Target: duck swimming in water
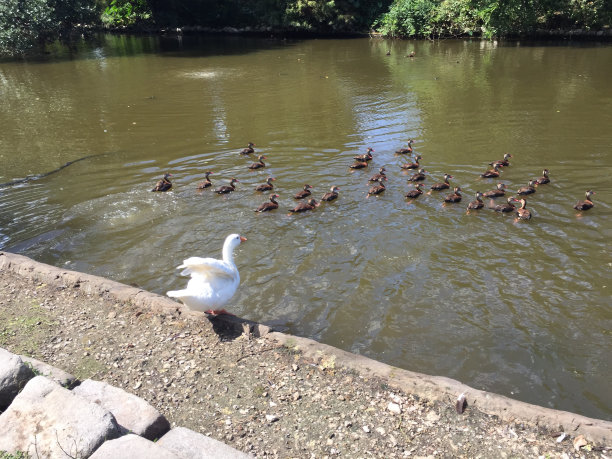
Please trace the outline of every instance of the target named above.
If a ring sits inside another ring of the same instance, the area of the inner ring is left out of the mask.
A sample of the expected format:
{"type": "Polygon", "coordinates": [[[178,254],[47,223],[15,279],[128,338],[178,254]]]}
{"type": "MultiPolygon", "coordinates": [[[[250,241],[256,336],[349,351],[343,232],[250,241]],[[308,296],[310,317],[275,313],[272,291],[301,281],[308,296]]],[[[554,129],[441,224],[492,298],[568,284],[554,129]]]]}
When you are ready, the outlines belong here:
{"type": "Polygon", "coordinates": [[[230,179],[230,184],[226,186],[222,186],[216,189],[215,192],[219,194],[226,194],[235,191],[235,183],[240,181],[238,180],[234,178],[230,179]]]}
{"type": "Polygon", "coordinates": [[[260,192],[272,190],[274,186],[271,182],[276,180],[276,179],[272,177],[268,177],[266,181],[266,183],[262,184],[256,186],[255,190],[260,192]]]}
{"type": "Polygon", "coordinates": [[[372,160],[373,158],[372,152],[376,151],[373,148],[369,147],[367,149],[367,153],[365,154],[354,156],[353,158],[358,161],[365,162],[372,160]]]}
{"type": "Polygon", "coordinates": [[[417,181],[421,181],[425,180],[425,170],[421,168],[422,169],[419,169],[417,173],[411,176],[408,180],[413,182],[417,181]]]}
{"type": "Polygon", "coordinates": [[[437,183],[431,186],[431,190],[435,190],[437,191],[441,190],[448,189],[450,188],[449,179],[454,178],[453,176],[449,174],[445,174],[444,177],[444,182],[438,183],[437,183]]]}
{"type": "Polygon", "coordinates": [[[596,193],[595,192],[591,190],[587,190],[585,194],[586,198],[585,200],[581,201],[578,202],[574,207],[574,209],[579,210],[588,210],[595,206],[594,205],[593,201],[592,203],[591,196],[596,193]]]}
{"type": "Polygon", "coordinates": [[[413,142],[413,139],[409,139],[408,142],[408,146],[405,148],[401,148],[395,151],[397,152],[394,153],[399,154],[409,154],[413,152],[412,146],[411,146],[413,142]]]}
{"type": "Polygon", "coordinates": [[[386,171],[385,167],[380,167],[379,172],[371,177],[369,180],[370,181],[378,181],[379,179],[386,180],[387,180],[387,178],[385,172],[386,171]]]}
{"type": "Polygon", "coordinates": [[[329,202],[334,200],[338,198],[338,191],[340,190],[338,186],[332,186],[329,192],[326,193],[322,196],[321,201],[325,201],[329,202]]]}
{"type": "Polygon", "coordinates": [[[422,187],[425,186],[421,183],[416,183],[414,189],[409,191],[405,194],[405,197],[411,199],[415,199],[419,197],[419,196],[423,194],[422,187]]]}
{"type": "Polygon", "coordinates": [[[505,195],[505,189],[506,187],[504,183],[498,183],[496,189],[488,191],[483,194],[483,196],[489,198],[493,198],[500,197],[505,195]]]}
{"type": "Polygon", "coordinates": [[[525,195],[532,194],[536,192],[536,188],[535,187],[536,181],[534,180],[530,180],[527,186],[522,187],[517,190],[517,194],[520,195],[525,195]]]}
{"type": "Polygon", "coordinates": [[[307,197],[311,195],[311,191],[310,191],[313,187],[308,184],[305,184],[302,191],[299,192],[294,195],[294,199],[302,199],[307,197]]]}
{"type": "Polygon", "coordinates": [[[549,175],[549,171],[548,169],[544,169],[542,172],[542,176],[535,180],[538,185],[551,183],[550,182],[549,175]]]}
{"type": "Polygon", "coordinates": [[[419,162],[421,158],[422,160],[422,156],[417,154],[415,157],[414,162],[401,165],[401,169],[407,169],[405,170],[412,169],[417,169],[420,167],[419,162]]]}
{"type": "Polygon", "coordinates": [[[461,189],[460,187],[455,187],[453,193],[445,197],[444,200],[445,203],[456,203],[461,201],[462,197],[460,193],[461,189]]]}
{"type": "Polygon", "coordinates": [[[496,205],[494,208],[495,211],[504,213],[511,212],[515,210],[515,206],[511,203],[516,202],[516,198],[512,197],[508,197],[507,202],[508,203],[496,205]]]}
{"type": "Polygon", "coordinates": [[[278,196],[280,195],[272,193],[269,197],[270,201],[262,204],[254,211],[257,212],[264,212],[274,210],[278,208],[279,206],[278,202],[275,200],[280,197],[278,196]]]}
{"type": "Polygon", "coordinates": [[[252,163],[249,167],[249,169],[255,169],[262,168],[266,166],[264,162],[263,163],[263,159],[267,159],[267,157],[262,155],[259,155],[258,158],[258,162],[254,163],[252,163]]]}
{"type": "Polygon", "coordinates": [[[254,149],[255,144],[251,142],[249,142],[247,147],[241,150],[240,153],[240,154],[244,155],[248,155],[254,153],[255,150],[254,149]]]}
{"type": "Polygon", "coordinates": [[[368,166],[368,162],[366,161],[357,161],[355,162],[349,166],[352,169],[358,169],[365,168],[368,166]]]}
{"type": "Polygon", "coordinates": [[[301,202],[296,206],[292,209],[289,210],[289,212],[294,213],[304,212],[306,211],[315,209],[319,204],[320,203],[317,203],[315,199],[311,198],[306,202],[301,202]]]}
{"type": "Polygon", "coordinates": [[[370,188],[368,192],[368,196],[380,194],[386,190],[386,188],[383,182],[383,178],[377,180],[378,184],[374,185],[370,188]]]}
{"type": "Polygon", "coordinates": [[[498,177],[500,176],[499,167],[501,166],[491,164],[493,165],[492,169],[490,169],[481,174],[481,177],[488,178],[493,178],[498,177]]]}
{"type": "Polygon", "coordinates": [[[526,208],[526,200],[524,199],[514,199],[514,202],[518,202],[522,205],[517,209],[516,210],[517,219],[523,220],[527,220],[531,219],[532,216],[530,211],[526,208]]]}
{"type": "Polygon", "coordinates": [[[173,175],[169,173],[165,173],[167,174],[164,174],[163,178],[158,181],[155,186],[151,191],[156,192],[164,192],[168,191],[172,188],[172,184],[170,180],[168,179],[173,175]]]}
{"type": "Polygon", "coordinates": [[[509,160],[508,162],[509,158],[512,158],[512,155],[508,153],[504,154],[503,160],[493,161],[495,162],[490,163],[491,166],[495,166],[496,165],[499,167],[505,167],[510,165],[509,160]]]}
{"type": "Polygon", "coordinates": [[[212,186],[212,182],[210,181],[209,176],[213,174],[211,171],[207,171],[205,174],[205,180],[199,183],[197,187],[198,190],[201,190],[212,186]]]}
{"type": "Polygon", "coordinates": [[[482,199],[483,193],[479,192],[478,190],[475,194],[476,200],[470,202],[467,207],[467,210],[476,210],[480,209],[484,207],[484,203],[482,199]]]}

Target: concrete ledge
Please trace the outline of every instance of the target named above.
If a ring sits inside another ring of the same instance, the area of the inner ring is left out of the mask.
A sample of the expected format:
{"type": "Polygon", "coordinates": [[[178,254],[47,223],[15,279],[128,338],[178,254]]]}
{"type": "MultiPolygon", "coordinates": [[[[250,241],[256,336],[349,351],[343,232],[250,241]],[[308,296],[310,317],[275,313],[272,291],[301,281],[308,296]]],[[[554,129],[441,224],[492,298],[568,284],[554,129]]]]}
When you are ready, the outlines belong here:
{"type": "MultiPolygon", "coordinates": [[[[448,401],[454,405],[455,399],[464,392],[468,405],[505,420],[523,420],[532,422],[552,431],[562,430],[573,435],[581,434],[596,444],[612,444],[612,422],[591,418],[568,412],[542,407],[511,399],[494,393],[477,390],[450,378],[426,375],[405,370],[304,338],[269,331],[265,326],[235,317],[217,316],[214,320],[238,331],[250,332],[298,350],[314,359],[332,360],[335,365],[352,369],[367,377],[376,377],[382,379],[390,386],[425,398],[448,401]]],[[[39,263],[27,257],[0,251],[0,269],[6,269],[23,276],[58,286],[75,285],[90,294],[104,295],[161,313],[178,314],[185,317],[201,320],[206,316],[202,313],[190,311],[182,305],[164,297],[100,277],[66,270],[39,263]]]]}

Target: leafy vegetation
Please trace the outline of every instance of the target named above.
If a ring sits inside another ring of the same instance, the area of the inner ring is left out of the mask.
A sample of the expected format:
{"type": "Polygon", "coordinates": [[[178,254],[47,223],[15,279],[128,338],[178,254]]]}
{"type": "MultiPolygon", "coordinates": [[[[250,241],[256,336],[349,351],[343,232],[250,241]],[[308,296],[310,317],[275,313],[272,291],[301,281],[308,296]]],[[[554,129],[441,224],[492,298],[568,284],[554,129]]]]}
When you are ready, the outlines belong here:
{"type": "Polygon", "coordinates": [[[331,33],[376,31],[388,37],[434,38],[467,35],[481,35],[485,37],[506,36],[533,32],[538,29],[596,29],[612,26],[612,0],[222,0],[0,0],[0,54],[22,54],[32,48],[65,36],[76,25],[103,25],[107,27],[141,27],[145,26],[166,27],[197,26],[216,28],[230,27],[331,33]]]}

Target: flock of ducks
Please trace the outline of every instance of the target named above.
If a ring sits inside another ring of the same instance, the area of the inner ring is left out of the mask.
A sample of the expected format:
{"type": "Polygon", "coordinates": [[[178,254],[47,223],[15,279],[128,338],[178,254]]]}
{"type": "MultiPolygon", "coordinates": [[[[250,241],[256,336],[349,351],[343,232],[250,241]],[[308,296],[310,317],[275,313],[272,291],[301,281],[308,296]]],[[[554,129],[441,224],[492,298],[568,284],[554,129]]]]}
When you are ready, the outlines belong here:
{"type": "MultiPolygon", "coordinates": [[[[528,185],[519,188],[514,196],[508,196],[505,203],[494,205],[487,206],[498,212],[507,213],[515,213],[517,220],[530,220],[532,215],[523,196],[535,193],[537,186],[550,183],[549,170],[544,168],[541,177],[529,180],[528,185]],[[519,208],[514,204],[520,204],[519,208]]],[[[330,202],[338,198],[339,186],[332,186],[329,192],[325,193],[318,202],[312,196],[311,185],[305,184],[302,190],[294,194],[294,199],[301,201],[293,208],[288,210],[291,214],[313,210],[325,201],[330,202]]],[[[404,195],[410,200],[415,200],[424,193],[423,188],[427,171],[420,165],[421,155],[415,154],[412,160],[399,167],[404,170],[417,170],[408,180],[415,183],[414,188],[404,195]]],[[[483,198],[495,199],[506,195],[506,185],[500,182],[495,189],[484,192],[476,191],[474,200],[467,205],[467,212],[485,208],[483,198]]],[[[378,172],[368,179],[373,183],[368,190],[367,197],[385,192],[386,188],[384,182],[388,180],[385,167],[380,167],[378,172]]],[[[502,159],[488,163],[492,167],[481,174],[482,178],[500,178],[503,168],[510,166],[511,154],[506,153],[502,159]]],[[[348,167],[352,169],[366,169],[373,158],[374,148],[368,147],[365,154],[353,156],[354,162],[348,167]]],[[[278,193],[271,193],[268,201],[260,205],[254,212],[264,212],[278,209],[278,193]]],[[[585,199],[574,205],[574,210],[585,211],[595,206],[591,198],[594,191],[587,189],[585,199]]],[[[157,192],[169,191],[172,187],[171,174],[167,173],[156,184],[152,191],[157,192]]],[[[443,182],[435,183],[430,187],[429,195],[434,191],[443,191],[451,188],[450,181],[454,176],[445,173],[443,182]]],[[[444,197],[444,204],[462,202],[461,187],[453,186],[453,192],[444,197]]],[[[226,194],[235,191],[238,179],[232,177],[228,185],[221,186],[213,190],[219,194],[226,194]]],[[[275,178],[269,176],[265,183],[256,186],[255,190],[261,192],[273,191],[275,178]]],[[[196,186],[199,191],[213,186],[209,176],[214,173],[207,171],[204,180],[196,186]]],[[[413,140],[409,139],[407,147],[399,149],[394,153],[398,155],[409,155],[413,153],[413,140]]],[[[264,155],[258,155],[258,160],[247,167],[252,170],[266,167],[264,155]]],[[[250,155],[255,153],[255,144],[250,142],[247,147],[238,152],[242,155],[250,155]]]]}

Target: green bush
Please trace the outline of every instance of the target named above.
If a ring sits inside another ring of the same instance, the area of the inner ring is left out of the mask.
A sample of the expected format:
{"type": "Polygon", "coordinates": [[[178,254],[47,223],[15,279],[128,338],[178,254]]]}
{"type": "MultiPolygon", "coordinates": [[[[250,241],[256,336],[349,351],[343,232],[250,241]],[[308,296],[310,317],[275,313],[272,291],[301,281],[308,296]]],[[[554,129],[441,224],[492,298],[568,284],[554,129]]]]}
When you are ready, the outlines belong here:
{"type": "Polygon", "coordinates": [[[377,29],[386,36],[393,37],[427,37],[431,35],[434,30],[434,20],[436,13],[436,4],[431,0],[395,0],[391,6],[389,12],[384,14],[377,22],[377,29]]]}
{"type": "Polygon", "coordinates": [[[22,54],[38,44],[45,42],[47,38],[55,35],[59,29],[59,25],[53,14],[53,10],[48,4],[46,0],[30,0],[26,2],[21,0],[1,0],[0,5],[0,54],[9,55],[15,55],[22,54]]]}
{"type": "Polygon", "coordinates": [[[117,27],[124,26],[129,26],[146,23],[150,21],[152,16],[150,8],[145,0],[112,0],[109,5],[102,14],[101,19],[102,23],[107,26],[117,27]]]}

